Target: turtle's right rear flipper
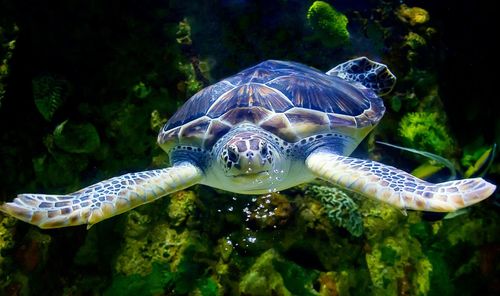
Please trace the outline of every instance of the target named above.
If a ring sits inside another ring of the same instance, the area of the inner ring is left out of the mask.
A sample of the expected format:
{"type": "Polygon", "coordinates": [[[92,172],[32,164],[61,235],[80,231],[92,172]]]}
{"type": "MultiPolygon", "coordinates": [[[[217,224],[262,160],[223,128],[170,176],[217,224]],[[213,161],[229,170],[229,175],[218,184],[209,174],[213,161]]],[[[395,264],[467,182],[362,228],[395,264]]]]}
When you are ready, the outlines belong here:
{"type": "Polygon", "coordinates": [[[337,76],[346,80],[360,83],[367,88],[373,90],[378,95],[384,95],[390,92],[396,83],[396,76],[390,71],[386,65],[372,61],[365,57],[360,57],[340,64],[327,72],[326,75],[337,76]]]}

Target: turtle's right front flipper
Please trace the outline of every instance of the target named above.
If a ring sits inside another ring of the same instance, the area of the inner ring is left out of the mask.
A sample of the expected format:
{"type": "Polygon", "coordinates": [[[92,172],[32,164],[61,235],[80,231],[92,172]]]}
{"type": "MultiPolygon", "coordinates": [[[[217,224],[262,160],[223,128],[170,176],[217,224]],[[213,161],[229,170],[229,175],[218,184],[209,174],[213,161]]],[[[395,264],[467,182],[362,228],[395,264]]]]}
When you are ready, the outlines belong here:
{"type": "Polygon", "coordinates": [[[155,200],[166,195],[193,185],[199,182],[202,178],[202,172],[198,167],[188,163],[183,163],[169,168],[126,174],[103,181],[67,195],[20,194],[11,202],[0,205],[0,210],[21,220],[43,228],[55,228],[85,224],[89,227],[96,223],[129,210],[138,206],[155,200]]]}
{"type": "Polygon", "coordinates": [[[410,209],[437,212],[451,212],[479,202],[489,197],[495,190],[496,186],[480,178],[466,179],[434,184],[419,179],[403,171],[393,167],[369,160],[363,160],[342,156],[326,152],[318,151],[313,153],[306,159],[306,165],[317,177],[372,198],[375,198],[403,209],[410,209]]]}

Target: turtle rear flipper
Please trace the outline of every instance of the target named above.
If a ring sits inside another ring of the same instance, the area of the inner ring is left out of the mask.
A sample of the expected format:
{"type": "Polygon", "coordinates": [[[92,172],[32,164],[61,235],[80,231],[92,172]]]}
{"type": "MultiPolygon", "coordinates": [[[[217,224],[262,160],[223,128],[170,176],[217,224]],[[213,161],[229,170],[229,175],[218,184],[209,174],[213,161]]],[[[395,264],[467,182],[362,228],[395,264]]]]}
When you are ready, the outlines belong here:
{"type": "Polygon", "coordinates": [[[334,184],[393,205],[399,208],[436,212],[451,212],[472,205],[489,197],[495,190],[496,186],[480,178],[465,179],[434,184],[419,179],[399,169],[369,160],[364,160],[336,155],[331,153],[318,151],[311,154],[306,161],[307,167],[318,177],[334,184]]]}
{"type": "Polygon", "coordinates": [[[378,96],[384,95],[390,92],[396,83],[396,78],[388,68],[386,65],[372,61],[365,57],[360,57],[340,64],[327,72],[326,75],[336,76],[349,81],[361,83],[365,87],[374,91],[378,96]]]}
{"type": "Polygon", "coordinates": [[[11,202],[0,205],[0,210],[21,220],[43,228],[55,228],[85,224],[89,227],[96,223],[129,210],[138,206],[155,200],[170,193],[189,187],[199,182],[202,178],[202,171],[197,167],[189,163],[182,164],[168,168],[127,174],[109,179],[95,184],[68,195],[20,194],[11,202]]]}

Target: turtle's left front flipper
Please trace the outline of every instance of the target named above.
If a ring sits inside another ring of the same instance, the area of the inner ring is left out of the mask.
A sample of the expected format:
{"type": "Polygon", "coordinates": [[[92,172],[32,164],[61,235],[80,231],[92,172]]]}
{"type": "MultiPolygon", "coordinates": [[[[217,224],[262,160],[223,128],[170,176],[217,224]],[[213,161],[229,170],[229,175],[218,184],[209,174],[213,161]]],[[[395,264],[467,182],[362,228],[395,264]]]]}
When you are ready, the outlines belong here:
{"type": "Polygon", "coordinates": [[[365,195],[369,197],[378,199],[402,209],[410,209],[437,212],[448,212],[472,205],[489,197],[495,190],[496,186],[480,178],[466,179],[435,184],[424,181],[396,168],[373,161],[347,157],[320,151],[312,153],[306,160],[307,167],[318,177],[334,184],[365,195]]]}
{"type": "Polygon", "coordinates": [[[85,224],[89,227],[96,223],[129,210],[138,206],[155,200],[166,195],[193,185],[199,182],[202,178],[202,171],[196,166],[189,163],[182,163],[174,167],[127,174],[109,179],[90,186],[73,193],[64,195],[28,194],[20,194],[11,202],[0,205],[0,210],[21,220],[43,228],[55,228],[85,224]]]}

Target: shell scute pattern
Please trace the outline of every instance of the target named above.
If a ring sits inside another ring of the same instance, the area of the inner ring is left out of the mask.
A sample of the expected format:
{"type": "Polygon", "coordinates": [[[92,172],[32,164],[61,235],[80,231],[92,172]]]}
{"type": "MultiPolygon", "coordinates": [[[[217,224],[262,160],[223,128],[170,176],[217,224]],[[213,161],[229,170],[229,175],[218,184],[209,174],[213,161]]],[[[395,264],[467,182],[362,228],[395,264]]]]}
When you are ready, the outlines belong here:
{"type": "Polygon", "coordinates": [[[189,99],[167,123],[159,134],[158,141],[161,147],[167,151],[178,145],[189,145],[208,149],[232,127],[240,123],[249,122],[277,135],[283,140],[294,143],[314,134],[342,128],[342,133],[376,124],[383,115],[385,109],[381,99],[372,91],[357,83],[352,83],[335,76],[331,76],[309,67],[296,63],[271,60],[261,63],[202,90],[189,99]]]}

